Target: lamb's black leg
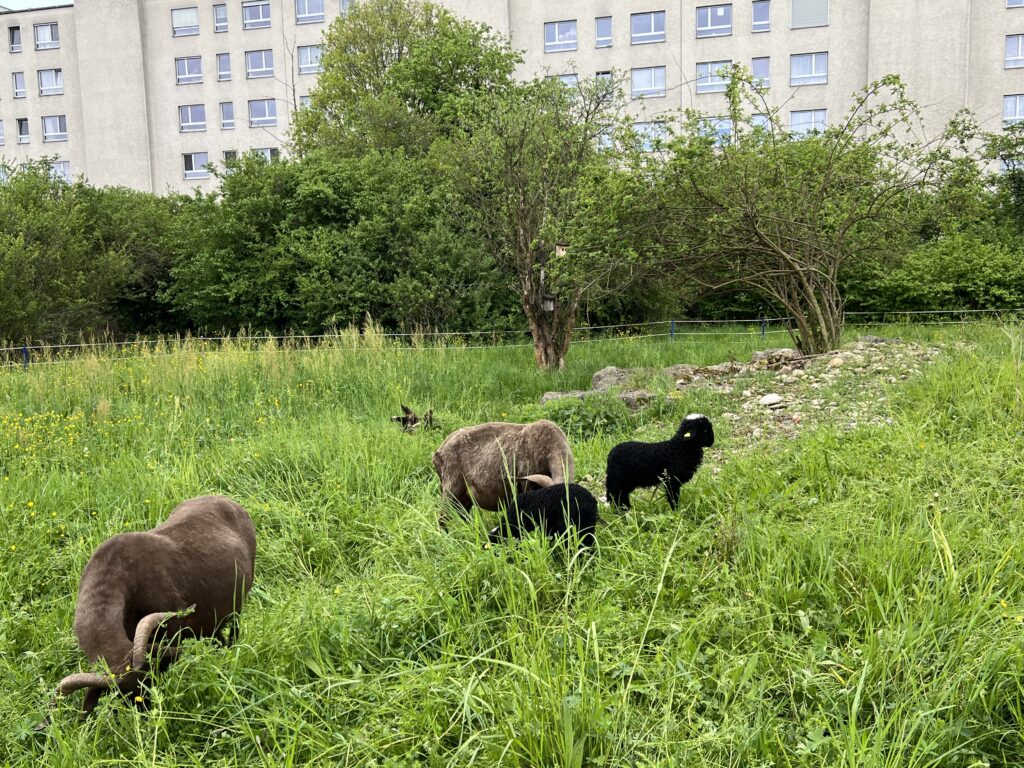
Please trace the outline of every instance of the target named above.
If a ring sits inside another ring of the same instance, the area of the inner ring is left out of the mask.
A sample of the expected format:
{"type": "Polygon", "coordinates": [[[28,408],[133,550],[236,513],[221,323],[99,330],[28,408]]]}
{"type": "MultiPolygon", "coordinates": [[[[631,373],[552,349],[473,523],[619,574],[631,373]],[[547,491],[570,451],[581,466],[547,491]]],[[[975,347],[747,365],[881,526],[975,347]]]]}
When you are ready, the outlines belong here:
{"type": "Polygon", "coordinates": [[[619,488],[607,488],[607,493],[608,501],[615,507],[622,510],[630,510],[630,491],[619,488]]]}
{"type": "Polygon", "coordinates": [[[682,484],[682,479],[671,475],[666,478],[666,491],[667,499],[671,509],[675,510],[678,504],[679,494],[682,484]]]}

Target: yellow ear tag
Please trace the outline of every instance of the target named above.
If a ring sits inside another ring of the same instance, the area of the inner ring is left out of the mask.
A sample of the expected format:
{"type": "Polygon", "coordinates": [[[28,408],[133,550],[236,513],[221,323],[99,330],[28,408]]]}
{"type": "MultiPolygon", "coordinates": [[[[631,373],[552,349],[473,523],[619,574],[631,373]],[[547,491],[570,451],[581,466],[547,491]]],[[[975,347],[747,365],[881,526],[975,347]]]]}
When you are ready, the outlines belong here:
{"type": "Polygon", "coordinates": [[[489,550],[492,548],[492,544],[489,542],[488,542],[484,544],[484,550],[489,550]]]}
{"type": "Polygon", "coordinates": [[[689,432],[687,432],[683,434],[684,439],[687,439],[691,437],[691,433],[689,432]]]}

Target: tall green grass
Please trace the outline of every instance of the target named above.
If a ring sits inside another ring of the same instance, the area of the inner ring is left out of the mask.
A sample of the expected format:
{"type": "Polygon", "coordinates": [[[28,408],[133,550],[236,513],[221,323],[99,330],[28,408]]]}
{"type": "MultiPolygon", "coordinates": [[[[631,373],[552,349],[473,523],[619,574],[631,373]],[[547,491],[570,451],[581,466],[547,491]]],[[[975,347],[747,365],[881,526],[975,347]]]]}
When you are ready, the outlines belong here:
{"type": "MultiPolygon", "coordinates": [[[[100,356],[0,373],[0,718],[0,759],[13,765],[688,766],[1007,766],[1024,764],[1024,591],[1021,331],[981,324],[952,330],[933,327],[878,330],[946,344],[947,351],[923,375],[890,391],[891,426],[811,429],[795,440],[741,448],[730,441],[730,423],[717,418],[713,463],[684,488],[679,512],[672,513],[660,494],[640,493],[628,514],[603,509],[597,553],[576,558],[538,538],[484,552],[485,519],[438,530],[438,486],[429,457],[447,430],[489,419],[522,420],[559,412],[536,405],[544,390],[586,388],[592,372],[606,365],[652,366],[746,358],[763,343],[757,334],[595,342],[573,347],[566,370],[550,376],[533,370],[531,349],[406,348],[375,337],[343,336],[318,348],[237,341],[214,350],[193,342],[171,343],[114,360],[100,356]],[[155,683],[148,713],[107,698],[86,724],[76,720],[77,699],[60,704],[46,733],[34,733],[56,681],[84,663],[70,627],[78,577],[93,548],[116,531],[152,527],[183,498],[211,492],[232,495],[251,511],[258,531],[257,581],[242,617],[240,641],[228,650],[197,641],[155,683]],[[401,404],[433,409],[443,431],[405,435],[388,421],[401,404]]],[[[722,398],[707,389],[627,417],[571,425],[579,475],[599,490],[608,448],[626,438],[666,433],[689,410],[721,416],[722,398]]]]}

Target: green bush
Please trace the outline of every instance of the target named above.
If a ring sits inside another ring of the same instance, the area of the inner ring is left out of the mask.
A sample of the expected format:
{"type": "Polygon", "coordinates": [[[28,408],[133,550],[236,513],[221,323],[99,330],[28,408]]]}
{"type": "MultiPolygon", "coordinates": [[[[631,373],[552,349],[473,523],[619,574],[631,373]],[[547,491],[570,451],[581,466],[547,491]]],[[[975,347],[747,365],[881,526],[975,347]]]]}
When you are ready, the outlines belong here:
{"type": "Polygon", "coordinates": [[[619,398],[613,395],[600,394],[588,396],[582,399],[572,398],[565,398],[552,401],[545,405],[543,417],[555,422],[570,436],[582,439],[588,439],[602,435],[622,433],[633,428],[633,419],[629,410],[619,398]]]}

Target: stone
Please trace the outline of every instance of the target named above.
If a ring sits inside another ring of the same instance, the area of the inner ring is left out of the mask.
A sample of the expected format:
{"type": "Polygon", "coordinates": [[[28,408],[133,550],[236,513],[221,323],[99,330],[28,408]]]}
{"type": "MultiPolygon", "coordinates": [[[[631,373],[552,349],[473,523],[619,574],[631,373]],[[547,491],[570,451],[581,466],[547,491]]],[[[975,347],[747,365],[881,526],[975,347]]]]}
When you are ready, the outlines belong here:
{"type": "Polygon", "coordinates": [[[802,355],[798,350],[790,348],[771,348],[754,352],[751,359],[751,363],[756,365],[759,364],[766,366],[776,365],[800,358],[802,355]]]}
{"type": "Polygon", "coordinates": [[[549,402],[562,399],[573,398],[580,400],[583,400],[589,393],[585,391],[571,391],[565,392],[551,391],[543,394],[540,399],[540,403],[543,405],[549,402]]]}
{"type": "Polygon", "coordinates": [[[631,390],[620,393],[619,397],[630,410],[637,410],[647,405],[656,398],[655,394],[646,390],[631,390]]]}
{"type": "Polygon", "coordinates": [[[592,390],[605,391],[614,387],[626,385],[632,377],[633,373],[633,369],[620,368],[613,366],[608,366],[598,371],[593,375],[591,384],[592,390]]]}
{"type": "Polygon", "coordinates": [[[728,361],[715,365],[707,366],[697,369],[700,373],[713,376],[726,376],[741,373],[745,370],[745,365],[733,361],[728,361]]]}
{"type": "Polygon", "coordinates": [[[676,381],[677,386],[685,384],[697,379],[701,378],[698,372],[699,366],[684,363],[667,367],[663,369],[663,373],[676,381]]]}
{"type": "Polygon", "coordinates": [[[769,393],[760,398],[759,403],[761,405],[769,407],[783,403],[783,397],[776,393],[769,393]]]}
{"type": "Polygon", "coordinates": [[[777,372],[782,375],[788,375],[793,373],[793,367],[788,365],[783,365],[777,372]]]}
{"type": "Polygon", "coordinates": [[[827,366],[829,368],[834,369],[842,366],[846,364],[846,360],[842,355],[837,355],[829,360],[827,366]]]}
{"type": "Polygon", "coordinates": [[[791,375],[795,378],[799,379],[806,376],[806,372],[801,368],[797,368],[793,370],[791,375]]]}

